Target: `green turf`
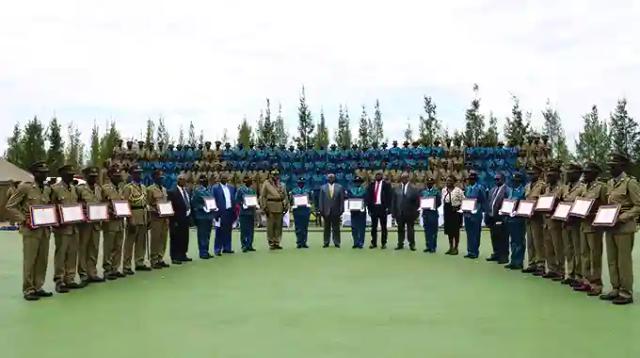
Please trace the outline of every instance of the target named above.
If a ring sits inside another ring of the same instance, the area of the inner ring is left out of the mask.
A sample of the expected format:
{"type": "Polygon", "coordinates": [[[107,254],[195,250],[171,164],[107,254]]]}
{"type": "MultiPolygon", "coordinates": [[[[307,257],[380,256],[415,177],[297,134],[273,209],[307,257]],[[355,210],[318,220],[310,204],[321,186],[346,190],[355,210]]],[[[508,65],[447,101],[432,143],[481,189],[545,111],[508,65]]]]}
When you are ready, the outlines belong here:
{"type": "MultiPolygon", "coordinates": [[[[438,255],[407,251],[352,250],[350,235],[344,232],[342,249],[320,249],[320,234],[314,232],[310,241],[312,249],[304,251],[293,249],[293,233],[285,236],[285,250],[274,252],[266,250],[264,233],[257,233],[258,252],[249,254],[238,253],[208,261],[196,260],[190,264],[149,273],[140,273],[131,278],[91,286],[83,290],[33,303],[23,301],[20,294],[21,270],[19,235],[4,232],[0,236],[0,357],[374,357],[640,357],[640,309],[638,305],[617,307],[569,290],[560,284],[506,270],[498,265],[443,255],[446,239],[440,234],[438,255]]],[[[485,233],[481,249],[486,256],[490,246],[485,233]]],[[[196,258],[195,243],[192,239],[190,256],[196,258]]],[[[425,239],[419,232],[420,250],[425,239]]],[[[47,288],[53,288],[49,278],[47,288]]]]}

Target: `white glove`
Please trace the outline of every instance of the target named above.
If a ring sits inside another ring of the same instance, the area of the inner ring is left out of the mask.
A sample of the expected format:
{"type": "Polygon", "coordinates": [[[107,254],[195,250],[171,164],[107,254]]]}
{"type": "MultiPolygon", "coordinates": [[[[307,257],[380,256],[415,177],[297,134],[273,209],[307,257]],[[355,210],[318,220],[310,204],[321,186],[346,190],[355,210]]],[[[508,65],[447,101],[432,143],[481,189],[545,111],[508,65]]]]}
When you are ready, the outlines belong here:
{"type": "Polygon", "coordinates": [[[475,214],[479,211],[476,210],[474,210],[470,212],[472,213],[470,214],[475,214]]]}

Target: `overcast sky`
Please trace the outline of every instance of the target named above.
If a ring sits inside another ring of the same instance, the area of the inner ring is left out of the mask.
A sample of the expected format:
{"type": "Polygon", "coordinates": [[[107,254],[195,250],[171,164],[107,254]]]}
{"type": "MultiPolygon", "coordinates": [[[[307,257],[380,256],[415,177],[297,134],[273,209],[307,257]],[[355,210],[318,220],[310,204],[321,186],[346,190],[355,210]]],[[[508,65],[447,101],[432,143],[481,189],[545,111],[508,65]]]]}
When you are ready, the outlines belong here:
{"type": "MultiPolygon", "coordinates": [[[[65,125],[72,120],[82,129],[86,141],[94,121],[101,125],[113,118],[126,138],[140,136],[147,118],[165,117],[172,136],[177,137],[179,128],[192,120],[208,139],[217,139],[226,127],[234,138],[243,115],[255,122],[267,96],[275,106],[281,102],[288,127],[295,129],[297,100],[302,85],[306,85],[308,102],[316,119],[323,107],[330,127],[335,127],[339,103],[349,105],[354,133],[362,104],[371,110],[376,98],[380,99],[388,139],[401,138],[408,117],[415,121],[422,109],[422,95],[432,96],[438,107],[438,115],[450,129],[463,128],[464,112],[472,98],[472,83],[479,83],[482,112],[493,111],[503,123],[511,108],[510,93],[520,96],[523,109],[532,112],[534,126],[541,126],[541,112],[548,97],[560,112],[570,143],[574,140],[582,124],[581,116],[595,103],[607,117],[618,97],[628,96],[631,115],[640,118],[640,1],[539,0],[535,1],[500,0],[416,1],[305,1],[18,1],[5,4],[0,14],[0,131],[7,137],[16,121],[24,122],[35,115],[46,121],[55,114],[65,125]]],[[[1,140],[0,151],[6,149],[6,140],[1,140]]]]}

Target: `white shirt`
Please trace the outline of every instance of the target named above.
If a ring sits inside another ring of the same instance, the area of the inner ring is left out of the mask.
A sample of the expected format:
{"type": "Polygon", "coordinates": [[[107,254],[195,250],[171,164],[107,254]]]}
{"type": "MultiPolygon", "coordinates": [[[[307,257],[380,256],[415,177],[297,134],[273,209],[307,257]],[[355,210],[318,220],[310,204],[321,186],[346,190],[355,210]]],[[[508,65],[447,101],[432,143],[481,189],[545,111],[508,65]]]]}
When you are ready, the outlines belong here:
{"type": "Polygon", "coordinates": [[[189,216],[190,214],[190,199],[188,195],[184,190],[182,187],[178,186],[177,187],[184,201],[185,200],[186,200],[185,204],[187,208],[187,210],[186,215],[189,216]]]}
{"type": "Polygon", "coordinates": [[[225,199],[225,207],[226,209],[230,209],[232,205],[231,202],[231,198],[229,189],[227,185],[221,184],[221,185],[225,199]]]}
{"type": "Polygon", "coordinates": [[[406,194],[408,183],[407,184],[403,184],[403,195],[407,195],[406,194]]]}
{"type": "Polygon", "coordinates": [[[376,181],[375,186],[375,192],[377,192],[377,194],[375,200],[375,204],[377,205],[381,205],[381,198],[382,184],[383,184],[382,180],[380,181],[376,181]]]}

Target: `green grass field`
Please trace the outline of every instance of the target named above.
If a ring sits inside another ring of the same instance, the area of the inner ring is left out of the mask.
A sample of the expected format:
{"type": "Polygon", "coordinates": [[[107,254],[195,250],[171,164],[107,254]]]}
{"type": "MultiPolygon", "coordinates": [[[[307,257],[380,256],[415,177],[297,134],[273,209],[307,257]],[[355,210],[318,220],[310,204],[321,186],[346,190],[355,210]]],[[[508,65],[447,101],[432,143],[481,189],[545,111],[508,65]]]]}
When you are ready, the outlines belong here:
{"type": "MultiPolygon", "coordinates": [[[[85,289],[32,303],[23,301],[21,294],[21,247],[18,233],[0,233],[0,357],[415,357],[640,357],[640,304],[617,307],[572,291],[557,283],[506,270],[496,264],[443,255],[447,245],[445,236],[439,235],[439,254],[429,255],[422,252],[424,240],[422,232],[418,233],[420,251],[352,250],[350,233],[343,232],[343,248],[321,249],[321,234],[313,233],[310,239],[311,249],[303,251],[294,249],[294,234],[287,233],[284,240],[285,251],[267,251],[265,234],[259,231],[256,235],[258,253],[238,253],[207,261],[195,259],[192,263],[102,284],[95,284],[85,289]]],[[[489,254],[490,244],[486,232],[482,242],[483,255],[489,254]]],[[[192,232],[190,256],[196,258],[195,232],[192,232]]],[[[46,289],[52,289],[50,264],[46,289]]],[[[390,233],[391,244],[395,243],[396,233],[390,233]]],[[[640,259],[636,249],[636,274],[640,259]]],[[[234,235],[234,247],[238,247],[238,238],[234,235]]]]}

